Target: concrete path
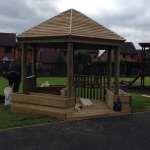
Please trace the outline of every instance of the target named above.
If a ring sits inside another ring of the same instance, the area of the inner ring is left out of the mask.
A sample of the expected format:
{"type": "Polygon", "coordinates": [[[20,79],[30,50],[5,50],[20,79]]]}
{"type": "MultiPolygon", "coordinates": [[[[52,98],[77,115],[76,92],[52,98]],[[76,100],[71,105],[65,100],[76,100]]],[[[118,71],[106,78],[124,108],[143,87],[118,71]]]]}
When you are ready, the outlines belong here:
{"type": "Polygon", "coordinates": [[[0,150],[150,150],[150,112],[146,113],[142,113],[119,116],[105,117],[101,118],[84,120],[76,121],[69,121],[49,124],[33,126],[19,128],[4,130],[0,130],[0,150]]]}

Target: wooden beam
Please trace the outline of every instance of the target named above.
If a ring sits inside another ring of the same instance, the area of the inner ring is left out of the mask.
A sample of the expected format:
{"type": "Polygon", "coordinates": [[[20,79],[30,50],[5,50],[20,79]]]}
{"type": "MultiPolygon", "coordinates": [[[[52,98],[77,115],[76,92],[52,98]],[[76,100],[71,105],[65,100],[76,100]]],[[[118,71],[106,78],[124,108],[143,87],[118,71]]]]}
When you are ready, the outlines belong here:
{"type": "Polygon", "coordinates": [[[115,50],[115,79],[114,92],[115,95],[119,95],[119,84],[120,70],[120,47],[116,47],[115,50]]]}
{"type": "Polygon", "coordinates": [[[66,35],[68,36],[51,37],[53,36],[49,37],[50,36],[46,37],[42,37],[44,36],[38,37],[25,37],[19,38],[18,36],[18,40],[22,43],[68,43],[68,42],[77,44],[79,43],[97,45],[104,45],[113,46],[111,45],[116,46],[121,46],[124,41],[112,39],[105,39],[101,38],[100,40],[100,38],[96,39],[98,38],[87,37],[71,36],[71,40],[70,37],[70,35],[66,35]]]}
{"type": "Polygon", "coordinates": [[[34,80],[35,78],[34,83],[34,87],[36,87],[36,46],[34,44],[32,51],[32,75],[35,75],[35,77],[34,80]]]}
{"type": "Polygon", "coordinates": [[[108,51],[107,62],[107,89],[110,90],[111,88],[111,49],[106,50],[108,51]]]}
{"type": "Polygon", "coordinates": [[[23,94],[27,93],[27,44],[23,43],[22,44],[22,92],[23,94]]]}
{"type": "Polygon", "coordinates": [[[35,75],[36,77],[36,46],[34,46],[32,50],[32,75],[35,75]]]}
{"type": "Polygon", "coordinates": [[[73,83],[73,43],[68,43],[68,54],[67,58],[68,56],[67,61],[68,59],[67,64],[67,76],[68,80],[67,85],[68,88],[67,93],[68,98],[72,97],[73,95],[73,89],[72,91],[73,83]]]}

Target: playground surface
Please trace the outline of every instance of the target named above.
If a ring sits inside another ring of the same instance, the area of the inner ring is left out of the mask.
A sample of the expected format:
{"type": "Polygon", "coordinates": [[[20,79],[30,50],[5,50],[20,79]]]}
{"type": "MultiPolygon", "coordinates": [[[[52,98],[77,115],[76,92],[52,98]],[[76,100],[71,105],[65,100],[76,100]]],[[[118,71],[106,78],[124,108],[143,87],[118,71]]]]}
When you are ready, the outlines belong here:
{"type": "Polygon", "coordinates": [[[120,116],[116,116],[96,118],[83,120],[69,121],[64,121],[56,123],[17,128],[4,130],[0,130],[0,149],[5,150],[11,149],[12,150],[29,150],[27,149],[36,150],[78,150],[121,150],[150,150],[150,112],[146,113],[142,113],[132,114],[120,116]]]}
{"type": "Polygon", "coordinates": [[[129,88],[126,87],[122,85],[120,87],[121,91],[122,90],[128,93],[128,92],[131,93],[145,94],[150,95],[150,86],[147,86],[143,87],[142,91],[140,86],[137,86],[133,85],[129,88]]]}

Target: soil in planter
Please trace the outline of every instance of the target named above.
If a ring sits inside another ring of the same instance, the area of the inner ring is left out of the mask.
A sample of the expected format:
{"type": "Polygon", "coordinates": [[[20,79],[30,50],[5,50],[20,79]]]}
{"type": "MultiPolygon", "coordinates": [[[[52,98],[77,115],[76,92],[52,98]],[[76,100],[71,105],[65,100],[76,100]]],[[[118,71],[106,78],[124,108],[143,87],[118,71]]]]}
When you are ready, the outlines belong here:
{"type": "Polygon", "coordinates": [[[4,103],[5,97],[6,96],[0,95],[0,103],[4,103]]]}

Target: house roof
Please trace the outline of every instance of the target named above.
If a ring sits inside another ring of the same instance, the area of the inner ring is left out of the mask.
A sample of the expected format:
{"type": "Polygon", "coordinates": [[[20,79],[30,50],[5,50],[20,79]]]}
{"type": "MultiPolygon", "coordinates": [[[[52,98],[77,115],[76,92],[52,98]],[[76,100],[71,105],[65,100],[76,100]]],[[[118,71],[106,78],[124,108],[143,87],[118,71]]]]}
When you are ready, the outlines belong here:
{"type": "Polygon", "coordinates": [[[13,61],[13,60],[10,56],[6,55],[4,56],[1,58],[0,57],[0,61],[13,61]]]}
{"type": "Polygon", "coordinates": [[[0,46],[3,47],[7,46],[14,47],[16,46],[16,34],[12,33],[0,33],[0,46]]]}
{"type": "MultiPolygon", "coordinates": [[[[57,63],[57,51],[54,50],[56,49],[50,49],[46,48],[46,50],[41,52],[40,55],[40,62],[43,63],[57,63]]],[[[64,61],[64,59],[62,63],[66,62],[64,61]]]]}
{"type": "Polygon", "coordinates": [[[108,39],[113,40],[124,41],[126,40],[122,37],[103,26],[80,12],[74,9],[68,9],[70,10],[65,11],[42,23],[22,33],[17,36],[17,38],[26,38],[46,37],[53,37],[68,36],[70,40],[73,36],[78,37],[83,37],[101,39],[108,39]]]}
{"type": "Polygon", "coordinates": [[[100,57],[107,51],[105,50],[100,50],[99,52],[99,56],[97,57],[100,57]]]}
{"type": "Polygon", "coordinates": [[[132,42],[125,42],[121,45],[120,49],[120,53],[123,54],[137,54],[137,52],[135,48],[135,47],[132,42]]]}

